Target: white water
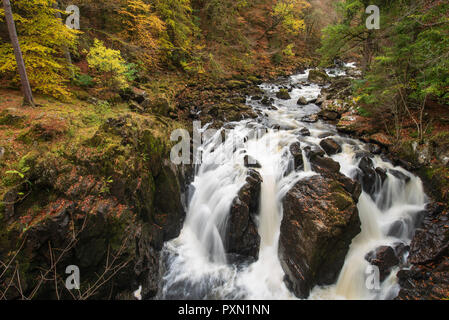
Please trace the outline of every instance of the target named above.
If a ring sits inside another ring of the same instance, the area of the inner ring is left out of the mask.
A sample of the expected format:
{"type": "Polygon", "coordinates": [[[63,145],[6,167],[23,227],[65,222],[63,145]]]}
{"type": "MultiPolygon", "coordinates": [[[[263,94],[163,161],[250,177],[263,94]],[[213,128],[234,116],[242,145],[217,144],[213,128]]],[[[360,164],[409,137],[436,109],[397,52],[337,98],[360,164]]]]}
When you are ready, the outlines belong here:
{"type": "MultiPolygon", "coordinates": [[[[341,164],[341,172],[350,177],[355,178],[358,161],[355,156],[355,151],[365,149],[365,145],[358,141],[340,136],[333,126],[320,122],[311,124],[300,121],[303,117],[318,112],[320,108],[313,104],[299,106],[295,103],[301,95],[312,100],[320,94],[320,86],[312,85],[294,89],[290,94],[293,99],[286,101],[275,99],[276,110],[269,110],[256,102],[248,100],[249,104],[264,114],[258,119],[232,123],[233,131],[222,145],[215,145],[220,132],[202,144],[203,162],[198,168],[191,190],[191,197],[184,226],[179,237],[165,245],[163,252],[165,272],[161,289],[157,297],[161,299],[295,299],[294,295],[287,289],[283,281],[284,274],[278,258],[278,243],[282,213],[282,198],[299,179],[306,179],[315,174],[303,153],[305,171],[296,172],[291,169],[293,160],[288,150],[290,144],[299,140],[302,148],[319,144],[321,134],[328,133],[343,146],[343,152],[332,157],[341,164]],[[259,214],[257,223],[261,242],[258,261],[243,265],[232,265],[228,263],[223,247],[222,237],[232,202],[245,182],[247,172],[243,160],[245,154],[249,154],[261,164],[259,171],[263,179],[259,214]],[[247,143],[234,148],[232,137],[242,139],[249,135],[247,143]],[[261,137],[250,137],[252,129],[268,129],[261,137]],[[304,137],[298,134],[298,130],[305,127],[311,131],[311,137],[304,137]],[[282,130],[272,130],[277,125],[282,130]]],[[[412,178],[407,184],[390,174],[383,186],[372,198],[365,193],[361,195],[358,206],[363,231],[353,240],[337,283],[328,287],[315,287],[309,299],[391,299],[399,292],[394,271],[381,285],[380,290],[369,290],[366,285],[366,270],[369,264],[364,258],[367,253],[382,245],[391,245],[399,242],[409,244],[418,212],[422,211],[426,200],[420,180],[401,168],[395,168],[412,178]],[[403,233],[387,236],[391,226],[399,221],[403,221],[403,233]]],[[[307,78],[308,72],[288,78],[284,85],[303,83],[307,78]]],[[[272,98],[279,89],[279,84],[265,84],[260,87],[272,98]]],[[[378,156],[374,157],[375,167],[393,169],[392,165],[378,156]]]]}

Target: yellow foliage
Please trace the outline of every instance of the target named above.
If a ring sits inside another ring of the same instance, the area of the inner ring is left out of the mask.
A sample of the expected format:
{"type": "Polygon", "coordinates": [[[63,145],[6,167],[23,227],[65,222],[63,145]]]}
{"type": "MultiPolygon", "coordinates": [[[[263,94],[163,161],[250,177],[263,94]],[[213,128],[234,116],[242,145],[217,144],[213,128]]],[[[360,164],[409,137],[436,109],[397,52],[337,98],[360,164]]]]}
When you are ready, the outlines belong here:
{"type": "Polygon", "coordinates": [[[87,61],[89,66],[94,72],[96,77],[95,80],[101,83],[109,89],[122,89],[128,87],[128,82],[126,76],[127,68],[125,60],[122,58],[119,50],[115,50],[105,47],[103,43],[97,39],[95,39],[94,44],[91,48],[87,56],[87,61]]]}
{"type": "MultiPolygon", "coordinates": [[[[34,91],[60,98],[70,95],[66,88],[66,84],[69,80],[69,72],[71,67],[64,58],[64,50],[73,48],[75,44],[78,31],[67,28],[55,15],[57,10],[53,8],[54,0],[17,0],[12,3],[15,21],[20,44],[23,54],[28,76],[31,86],[34,91]]],[[[0,43],[0,74],[8,75],[17,83],[19,83],[19,77],[16,70],[17,66],[13,50],[11,45],[8,41],[7,43],[0,43]]],[[[0,20],[4,19],[4,12],[0,11],[0,20]]]]}
{"type": "Polygon", "coordinates": [[[280,20],[282,25],[287,32],[294,34],[298,33],[305,28],[305,25],[303,17],[303,11],[311,5],[306,0],[278,0],[275,5],[273,9],[272,16],[278,20],[280,20]]]}
{"type": "Polygon", "coordinates": [[[166,29],[165,23],[157,16],[153,9],[152,5],[147,3],[142,0],[133,0],[127,1],[126,5],[117,12],[122,16],[124,27],[124,37],[134,45],[140,47],[137,51],[137,57],[145,64],[151,66],[155,66],[157,62],[158,51],[157,49],[160,45],[160,41],[161,35],[166,29]]]}

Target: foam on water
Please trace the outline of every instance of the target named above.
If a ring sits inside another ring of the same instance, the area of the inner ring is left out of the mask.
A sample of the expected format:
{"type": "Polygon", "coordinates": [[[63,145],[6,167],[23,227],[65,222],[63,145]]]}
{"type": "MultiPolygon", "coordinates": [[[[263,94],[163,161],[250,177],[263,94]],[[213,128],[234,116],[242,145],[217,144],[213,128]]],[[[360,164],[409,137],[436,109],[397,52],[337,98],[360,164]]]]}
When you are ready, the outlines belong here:
{"type": "MultiPolygon", "coordinates": [[[[283,282],[284,274],[278,258],[278,245],[282,211],[282,198],[297,181],[315,175],[303,151],[304,165],[304,171],[292,171],[293,160],[288,150],[291,144],[299,140],[303,150],[306,146],[319,144],[321,134],[327,133],[341,144],[343,151],[331,158],[340,163],[342,173],[352,178],[356,177],[358,162],[355,151],[367,149],[362,142],[340,136],[333,126],[320,121],[316,123],[301,122],[302,117],[318,112],[319,107],[313,104],[298,106],[295,101],[301,96],[316,100],[322,88],[314,84],[306,85],[307,72],[293,76],[281,84],[264,84],[260,86],[268,96],[273,97],[276,110],[269,110],[255,101],[248,100],[248,104],[263,114],[257,119],[234,123],[232,134],[248,142],[236,147],[232,139],[227,139],[217,147],[216,140],[220,132],[203,143],[203,162],[198,167],[192,186],[193,194],[189,203],[186,221],[179,237],[165,244],[162,254],[164,271],[162,287],[158,295],[158,299],[296,299],[283,282]],[[258,261],[241,265],[229,265],[224,249],[223,240],[227,219],[233,200],[245,182],[248,169],[244,165],[244,155],[249,155],[258,161],[262,167],[258,170],[262,177],[260,210],[257,222],[261,243],[258,261]],[[281,85],[296,86],[291,91],[292,100],[278,100],[275,95],[281,85]],[[268,129],[262,136],[250,136],[253,128],[268,129]],[[310,130],[311,136],[305,137],[298,134],[299,129],[306,127],[310,130]]],[[[398,170],[410,177],[410,182],[406,183],[388,172],[384,185],[372,196],[362,192],[358,205],[362,232],[353,240],[337,283],[331,286],[314,288],[309,299],[390,299],[398,293],[395,269],[377,290],[369,290],[366,284],[366,271],[370,264],[365,259],[365,255],[380,246],[399,243],[410,244],[418,213],[424,209],[426,199],[420,179],[401,168],[395,168],[377,156],[373,159],[375,167],[398,170]],[[398,221],[403,224],[402,233],[391,235],[390,230],[398,221]]],[[[344,71],[334,70],[333,75],[341,75],[344,71]]]]}

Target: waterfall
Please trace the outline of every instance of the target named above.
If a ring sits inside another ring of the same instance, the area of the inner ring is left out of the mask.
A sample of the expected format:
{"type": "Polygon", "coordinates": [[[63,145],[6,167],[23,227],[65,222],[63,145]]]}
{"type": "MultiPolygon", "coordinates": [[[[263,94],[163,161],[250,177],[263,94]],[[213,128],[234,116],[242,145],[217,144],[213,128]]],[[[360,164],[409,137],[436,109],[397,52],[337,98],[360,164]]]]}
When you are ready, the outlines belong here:
{"type": "MultiPolygon", "coordinates": [[[[217,138],[222,132],[206,139],[202,146],[202,162],[197,168],[195,177],[190,189],[193,193],[190,199],[186,220],[179,237],[165,244],[162,254],[164,272],[160,291],[157,298],[162,299],[296,299],[283,283],[284,274],[278,258],[278,243],[283,210],[282,199],[299,180],[315,175],[304,151],[305,147],[319,144],[323,133],[340,143],[344,151],[331,157],[341,165],[341,172],[352,179],[356,177],[358,162],[355,152],[367,148],[362,142],[340,136],[334,126],[322,122],[310,123],[302,122],[303,118],[320,110],[318,106],[312,103],[300,108],[295,102],[303,95],[307,99],[316,99],[320,93],[321,87],[312,83],[294,88],[291,92],[291,100],[278,100],[275,96],[281,84],[268,83],[260,86],[269,97],[274,97],[276,108],[270,110],[255,101],[247,100],[247,104],[262,114],[258,119],[230,123],[232,130],[222,144],[216,145],[217,138]],[[260,164],[259,172],[262,178],[260,203],[257,224],[261,242],[258,260],[241,264],[229,264],[224,248],[223,238],[232,202],[244,184],[248,170],[244,164],[244,156],[250,156],[260,164]],[[289,145],[300,140],[305,170],[292,170],[293,159],[289,151],[289,145]],[[298,131],[306,127],[310,132],[310,136],[301,136],[298,131]],[[235,136],[246,143],[235,145],[235,136]],[[254,129],[264,131],[261,135],[253,135],[254,129]]],[[[315,287],[309,299],[386,299],[394,297],[398,290],[395,269],[378,290],[368,290],[366,286],[366,271],[369,264],[365,259],[366,254],[380,246],[401,243],[406,245],[410,243],[418,213],[424,209],[426,199],[420,179],[401,168],[395,168],[377,156],[373,159],[375,166],[387,170],[387,178],[382,186],[378,186],[374,195],[362,192],[358,205],[362,231],[352,242],[337,283],[327,287],[315,287]],[[393,169],[399,171],[411,180],[406,183],[388,171],[393,169]],[[399,232],[392,233],[391,228],[399,223],[401,227],[399,232]]],[[[308,71],[303,74],[292,76],[283,85],[294,85],[307,82],[308,71]]]]}

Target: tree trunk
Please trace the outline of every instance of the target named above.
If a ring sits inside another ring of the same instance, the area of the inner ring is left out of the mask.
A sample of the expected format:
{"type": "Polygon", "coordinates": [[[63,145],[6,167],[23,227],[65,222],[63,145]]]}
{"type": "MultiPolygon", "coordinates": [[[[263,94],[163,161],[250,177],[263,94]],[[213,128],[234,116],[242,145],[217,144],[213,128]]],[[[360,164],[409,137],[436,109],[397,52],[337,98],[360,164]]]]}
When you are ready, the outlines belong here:
{"type": "Polygon", "coordinates": [[[18,69],[19,74],[21,79],[22,89],[24,96],[24,103],[29,105],[34,106],[34,102],[31,89],[27,75],[25,66],[17,35],[10,2],[9,0],[3,0],[4,7],[5,13],[5,17],[11,41],[13,47],[18,69]]]}

